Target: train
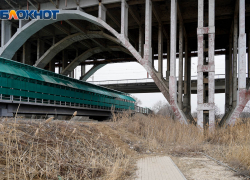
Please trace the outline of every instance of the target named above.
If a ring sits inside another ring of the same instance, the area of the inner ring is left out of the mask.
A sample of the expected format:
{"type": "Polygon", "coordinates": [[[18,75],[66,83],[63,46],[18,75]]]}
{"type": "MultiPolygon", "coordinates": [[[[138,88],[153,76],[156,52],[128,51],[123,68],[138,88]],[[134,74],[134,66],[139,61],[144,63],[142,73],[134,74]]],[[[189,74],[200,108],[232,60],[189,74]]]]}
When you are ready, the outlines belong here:
{"type": "Polygon", "coordinates": [[[118,111],[127,110],[135,110],[135,100],[128,94],[107,88],[82,81],[59,74],[22,63],[0,57],[0,100],[8,100],[18,102],[27,102],[31,104],[51,104],[61,106],[69,106],[93,108],[103,109],[107,109],[109,110],[113,109],[118,111]]]}

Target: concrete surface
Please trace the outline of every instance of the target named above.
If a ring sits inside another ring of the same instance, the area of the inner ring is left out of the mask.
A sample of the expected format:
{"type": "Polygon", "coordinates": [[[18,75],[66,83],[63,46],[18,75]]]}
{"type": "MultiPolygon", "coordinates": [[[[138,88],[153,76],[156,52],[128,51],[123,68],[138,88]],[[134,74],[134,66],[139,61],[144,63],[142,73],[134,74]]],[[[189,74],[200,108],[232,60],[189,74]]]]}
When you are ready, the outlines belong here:
{"type": "Polygon", "coordinates": [[[174,163],[170,157],[166,156],[161,156],[163,157],[158,156],[154,156],[152,157],[148,157],[140,159],[137,163],[138,171],[137,169],[136,176],[135,180],[184,180],[186,179],[179,169],[178,168],[174,163]]]}

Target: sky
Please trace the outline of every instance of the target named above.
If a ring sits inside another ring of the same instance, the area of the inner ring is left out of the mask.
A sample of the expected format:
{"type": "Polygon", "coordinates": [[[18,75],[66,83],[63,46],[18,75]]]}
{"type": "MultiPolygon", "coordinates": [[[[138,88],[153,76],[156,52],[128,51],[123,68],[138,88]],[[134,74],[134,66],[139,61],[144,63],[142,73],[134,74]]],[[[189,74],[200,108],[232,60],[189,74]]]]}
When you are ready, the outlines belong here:
{"type": "MultiPolygon", "coordinates": [[[[98,70],[94,75],[90,77],[87,81],[102,81],[114,80],[137,79],[142,79],[147,78],[147,72],[139,63],[135,62],[130,62],[128,63],[119,63],[109,64],[98,70]]],[[[149,108],[153,107],[156,102],[160,101],[167,102],[164,96],[160,93],[144,93],[140,94],[131,94],[141,100],[142,104],[140,105],[143,107],[149,107],[149,108]]],[[[225,74],[225,58],[224,54],[219,56],[215,56],[215,74],[225,74]]],[[[224,92],[219,94],[215,94],[215,103],[219,108],[222,114],[224,112],[225,96],[224,92]]],[[[197,76],[197,62],[198,58],[193,56],[192,60],[191,71],[191,76],[197,76]]],[[[191,104],[192,112],[196,111],[197,105],[197,95],[191,94],[191,104]]],[[[80,66],[75,69],[75,78],[79,79],[81,71],[80,66]]],[[[166,58],[163,62],[163,72],[166,72],[167,63],[166,58]]],[[[179,67],[178,62],[178,58],[176,61],[176,73],[178,73],[178,68],[179,67]]],[[[86,73],[92,66],[87,64],[86,69],[86,73]]],[[[156,71],[158,63],[155,59],[155,65],[156,71]]]]}

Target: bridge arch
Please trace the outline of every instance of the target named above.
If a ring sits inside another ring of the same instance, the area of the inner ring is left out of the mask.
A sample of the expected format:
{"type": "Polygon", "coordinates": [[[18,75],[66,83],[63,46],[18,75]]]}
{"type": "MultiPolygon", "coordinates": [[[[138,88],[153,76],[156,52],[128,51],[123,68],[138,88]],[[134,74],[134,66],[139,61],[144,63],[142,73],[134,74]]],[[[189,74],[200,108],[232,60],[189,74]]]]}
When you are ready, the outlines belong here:
{"type": "Polygon", "coordinates": [[[182,122],[187,123],[186,118],[184,114],[179,108],[175,99],[172,97],[176,90],[174,87],[170,90],[170,94],[166,81],[162,77],[162,75],[155,70],[152,66],[152,64],[149,59],[151,58],[146,55],[143,59],[140,54],[130,43],[127,38],[124,34],[120,34],[110,26],[106,22],[101,19],[88,14],[79,10],[61,10],[57,17],[57,20],[48,20],[44,21],[40,20],[33,20],[28,23],[17,31],[13,37],[6,43],[2,49],[0,56],[11,59],[14,55],[17,50],[24,44],[28,38],[41,29],[46,26],[57,21],[72,19],[79,19],[88,21],[97,25],[103,27],[114,35],[121,43],[125,48],[129,50],[132,55],[136,58],[139,63],[143,66],[153,79],[160,90],[171,105],[174,111],[177,118],[182,122]],[[171,98],[170,96],[171,93],[171,98]]]}
{"type": "Polygon", "coordinates": [[[57,54],[64,49],[74,43],[79,41],[94,38],[104,38],[119,44],[119,41],[115,38],[107,34],[100,31],[101,32],[91,31],[90,31],[85,34],[83,33],[77,33],[66,37],[49,48],[36,62],[34,66],[41,68],[44,68],[56,55],[57,54]]]}
{"type": "MultiPolygon", "coordinates": [[[[106,49],[104,49],[100,47],[95,47],[97,48],[93,48],[86,51],[74,59],[62,72],[63,75],[67,75],[71,72],[82,62],[83,62],[95,54],[97,54],[108,50],[106,49]]],[[[112,46],[108,48],[112,50],[113,51],[122,51],[130,55],[129,51],[124,48],[120,46],[112,46]]]]}

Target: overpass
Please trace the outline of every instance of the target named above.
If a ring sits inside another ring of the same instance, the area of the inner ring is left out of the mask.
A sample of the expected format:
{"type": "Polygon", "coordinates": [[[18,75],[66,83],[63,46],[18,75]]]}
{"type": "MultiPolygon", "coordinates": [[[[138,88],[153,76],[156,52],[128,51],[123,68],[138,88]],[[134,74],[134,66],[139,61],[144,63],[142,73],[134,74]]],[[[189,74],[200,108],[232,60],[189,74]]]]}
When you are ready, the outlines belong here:
{"type": "MultiPolygon", "coordinates": [[[[88,82],[93,84],[98,85],[112,89],[113,89],[127,93],[150,93],[161,92],[153,80],[154,79],[148,78],[144,78],[146,79],[128,79],[118,80],[98,81],[88,81],[88,82]]],[[[225,75],[223,74],[216,74],[215,85],[215,93],[225,93],[225,75]]],[[[192,76],[191,85],[191,94],[197,94],[197,76],[192,76]]],[[[167,82],[167,86],[169,86],[168,83],[168,79],[167,82]]],[[[184,88],[184,83],[183,86],[184,88]]]]}
{"type": "Polygon", "coordinates": [[[250,72],[250,56],[248,56],[248,65],[246,61],[246,53],[250,54],[250,1],[242,0],[163,0],[55,0],[23,0],[13,1],[5,0],[1,2],[0,8],[4,10],[20,9],[37,10],[60,9],[56,20],[44,20],[40,19],[26,20],[1,20],[1,41],[0,56],[12,60],[55,72],[55,66],[59,67],[59,73],[66,76],[74,77],[74,69],[80,65],[82,69],[81,80],[85,81],[87,77],[108,63],[128,62],[135,61],[139,62],[150,75],[161,92],[171,105],[177,118],[187,125],[191,106],[190,101],[192,88],[191,77],[191,57],[197,56],[198,60],[197,73],[198,71],[197,84],[198,126],[204,128],[203,122],[213,129],[215,125],[214,105],[214,95],[216,91],[215,69],[214,58],[215,54],[225,54],[225,72],[225,115],[221,122],[221,126],[225,124],[233,125],[250,98],[250,91],[247,87],[245,73],[250,72]],[[88,62],[94,65],[90,72],[85,73],[85,66],[88,62]],[[167,59],[167,71],[163,72],[163,61],[164,55],[167,59]],[[156,70],[153,60],[157,58],[159,70],[156,70]],[[177,56],[179,61],[179,71],[177,76],[176,69],[177,56]],[[180,80],[177,87],[177,77],[184,77],[180,80]],[[239,74],[237,83],[237,69],[239,74]]]}

